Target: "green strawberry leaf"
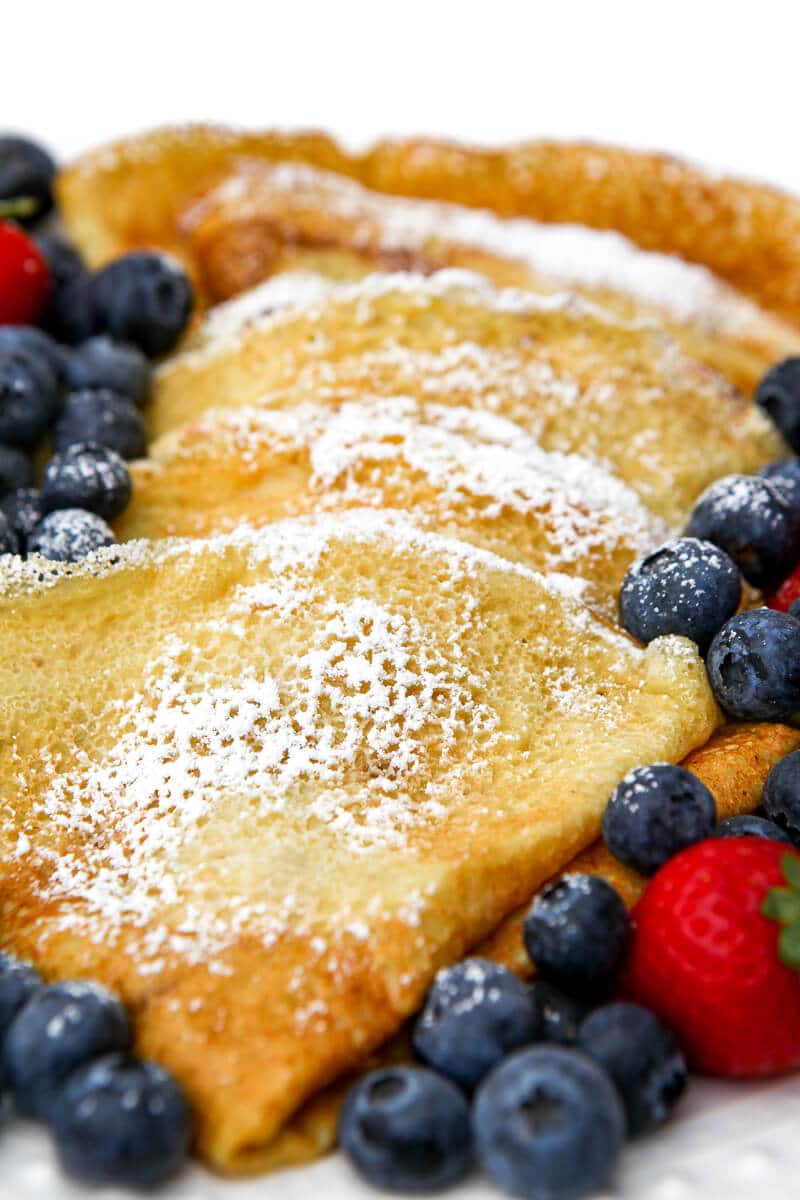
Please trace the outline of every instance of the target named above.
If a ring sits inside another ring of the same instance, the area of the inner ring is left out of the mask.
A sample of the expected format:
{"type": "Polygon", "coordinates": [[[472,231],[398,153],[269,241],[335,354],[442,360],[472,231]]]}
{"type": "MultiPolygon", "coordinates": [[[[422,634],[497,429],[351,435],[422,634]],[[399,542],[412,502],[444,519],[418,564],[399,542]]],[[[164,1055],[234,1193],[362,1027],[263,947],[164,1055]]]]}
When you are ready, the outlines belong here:
{"type": "Polygon", "coordinates": [[[789,888],[774,888],[767,895],[761,908],[762,914],[785,925],[800,924],[800,894],[789,888]]]}
{"type": "Polygon", "coordinates": [[[35,215],[39,207],[39,203],[35,197],[22,196],[0,201],[0,219],[26,218],[35,215]]]}
{"type": "Polygon", "coordinates": [[[781,933],[779,941],[779,952],[782,962],[787,966],[796,970],[800,970],[800,925],[794,924],[784,927],[781,933]]]}
{"type": "Polygon", "coordinates": [[[800,857],[791,853],[786,853],[781,861],[781,870],[790,887],[800,891],[800,857]]]}
{"type": "Polygon", "coordinates": [[[782,927],[778,943],[779,957],[785,965],[800,972],[800,859],[796,854],[786,853],[781,860],[781,871],[789,886],[772,888],[765,897],[760,910],[763,915],[778,922],[782,927]]]}

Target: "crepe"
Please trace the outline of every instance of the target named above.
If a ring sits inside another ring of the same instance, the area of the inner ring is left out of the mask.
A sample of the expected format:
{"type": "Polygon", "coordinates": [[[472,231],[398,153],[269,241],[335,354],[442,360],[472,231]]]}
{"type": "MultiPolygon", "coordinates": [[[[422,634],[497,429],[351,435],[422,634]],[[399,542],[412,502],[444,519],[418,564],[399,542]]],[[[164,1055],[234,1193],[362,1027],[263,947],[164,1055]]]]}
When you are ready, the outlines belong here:
{"type": "Polygon", "coordinates": [[[51,567],[43,560],[0,559],[4,637],[0,654],[0,744],[3,946],[38,964],[48,978],[90,976],[118,991],[131,1009],[138,1050],[174,1070],[193,1104],[199,1154],[223,1170],[252,1169],[270,1160],[276,1138],[306,1100],[359,1063],[415,1011],[437,967],[462,955],[595,836],[608,793],[625,771],[641,762],[679,759],[706,741],[720,720],[696,648],[683,638],[664,638],[643,649],[565,594],[562,582],[386,515],[355,510],[197,541],[133,542],[96,553],[79,566],[51,567]]]}

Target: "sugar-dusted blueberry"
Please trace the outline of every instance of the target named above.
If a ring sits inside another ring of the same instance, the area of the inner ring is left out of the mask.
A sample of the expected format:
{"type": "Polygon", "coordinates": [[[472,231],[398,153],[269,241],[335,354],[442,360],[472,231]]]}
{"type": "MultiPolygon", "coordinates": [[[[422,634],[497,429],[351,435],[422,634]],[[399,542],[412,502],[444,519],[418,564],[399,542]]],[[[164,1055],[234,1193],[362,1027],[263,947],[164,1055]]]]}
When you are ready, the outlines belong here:
{"type": "Polygon", "coordinates": [[[756,837],[768,840],[778,840],[792,845],[792,841],[788,834],[773,821],[765,817],[753,814],[736,814],[721,821],[716,827],[712,836],[718,838],[756,837]]]}
{"type": "Polygon", "coordinates": [[[629,941],[629,919],[624,903],[614,888],[599,876],[575,873],[566,875],[546,888],[534,901],[525,919],[523,933],[525,946],[541,977],[569,994],[589,1002],[605,997],[616,982],[624,961],[629,941]]]}
{"type": "Polygon", "coordinates": [[[573,1200],[608,1185],[624,1142],[626,1122],[622,1101],[606,1072],[594,1060],[576,1050],[558,1046],[537,1046],[516,1052],[497,1067],[479,1087],[471,1116],[477,1155],[485,1172],[497,1186],[510,1195],[538,1200],[573,1200]]]}
{"type": "Polygon", "coordinates": [[[143,456],[146,452],[146,431],[140,412],[130,400],[106,388],[78,390],[69,394],[53,429],[53,448],[60,453],[77,444],[92,443],[109,448],[126,460],[143,456]]]}
{"type": "Polygon", "coordinates": [[[110,520],[122,512],[130,500],[132,489],[130,473],[124,461],[114,450],[92,443],[78,443],[55,455],[45,467],[42,482],[42,504],[46,512],[63,508],[81,508],[110,520]]]}
{"type": "Polygon", "coordinates": [[[800,508],[800,458],[779,460],[769,464],[760,471],[759,475],[766,479],[774,486],[778,488],[795,508],[800,508]]]}
{"type": "Polygon", "coordinates": [[[46,432],[58,409],[59,397],[56,378],[46,360],[24,350],[0,349],[0,442],[25,449],[33,449],[46,432]]]}
{"type": "Polygon", "coordinates": [[[0,137],[0,201],[29,201],[29,211],[21,211],[14,216],[23,224],[29,224],[46,214],[52,208],[52,185],[56,168],[53,159],[43,147],[26,138],[17,135],[7,134],[0,137]]]}
{"type": "Polygon", "coordinates": [[[545,980],[535,979],[529,988],[538,1016],[539,1031],[537,1041],[566,1045],[574,1045],[577,1039],[579,1028],[589,1011],[589,1007],[563,992],[545,980]]]}
{"type": "Polygon", "coordinates": [[[20,488],[6,494],[0,500],[0,511],[6,519],[19,540],[21,547],[25,546],[27,539],[35,527],[42,519],[44,515],[41,503],[41,495],[38,489],[32,488],[20,488]]]}
{"type": "Polygon", "coordinates": [[[187,325],[193,309],[194,299],[191,283],[177,262],[166,256],[150,252],[134,252],[112,262],[97,273],[92,282],[92,298],[99,329],[106,331],[118,340],[134,344],[150,357],[162,356],[174,347],[187,325]]]}
{"type": "Polygon", "coordinates": [[[652,1012],[636,1004],[618,1002],[598,1008],[586,1018],[581,1027],[577,1047],[595,1060],[607,1072],[619,1093],[626,1111],[628,1133],[633,1136],[655,1129],[666,1121],[685,1090],[688,1082],[687,1066],[674,1033],[652,1012]]]}
{"type": "Polygon", "coordinates": [[[126,1014],[119,1000],[103,988],[83,980],[54,984],[34,992],[9,1026],[5,1044],[5,1066],[17,1108],[25,1115],[42,1119],[48,1119],[69,1076],[90,1060],[110,1052],[128,1050],[131,1034],[126,1014]]]}
{"type": "Polygon", "coordinates": [[[10,954],[0,952],[0,1046],[4,1041],[9,1027],[20,1010],[32,995],[43,987],[41,976],[30,964],[10,954]]]}
{"type": "Polygon", "coordinates": [[[141,407],[147,398],[151,380],[151,368],[148,358],[136,346],[116,341],[106,335],[99,335],[89,339],[75,349],[69,357],[67,368],[67,377],[70,387],[76,391],[84,389],[108,389],[141,407]]]}
{"type": "Polygon", "coordinates": [[[68,351],[44,331],[36,326],[28,325],[0,325],[0,355],[6,351],[19,351],[37,360],[46,361],[58,383],[64,382],[68,351]]]}
{"type": "Polygon", "coordinates": [[[428,994],[425,1006],[414,1027],[413,1044],[417,1055],[432,1068],[466,1089],[472,1089],[489,1070],[509,1052],[536,1039],[538,1029],[538,1015],[528,987],[505,967],[485,959],[472,958],[439,971],[428,994]]]}
{"type": "Polygon", "coordinates": [[[438,1190],[463,1177],[471,1162],[471,1137],[468,1105],[463,1093],[448,1080],[427,1069],[411,1067],[394,1067],[375,1071],[365,1076],[350,1090],[340,1113],[338,1130],[341,1149],[360,1174],[371,1184],[389,1191],[418,1193],[438,1190]]]}
{"type": "Polygon", "coordinates": [[[708,674],[717,701],[728,714],[736,719],[750,721],[790,721],[800,710],[800,621],[788,614],[765,608],[758,608],[739,613],[728,621],[714,638],[707,657],[708,674]]]}
{"type": "Polygon", "coordinates": [[[795,845],[800,846],[800,751],[795,751],[782,759],[772,768],[765,782],[762,799],[767,817],[785,831],[795,845]]]}
{"type": "Polygon", "coordinates": [[[800,452],[800,357],[789,357],[776,364],[767,371],[758,384],[755,394],[755,401],[767,414],[795,452],[800,452]]]}
{"type": "Polygon", "coordinates": [[[95,551],[114,544],[115,540],[113,532],[100,516],[79,508],[66,508],[49,513],[34,527],[27,540],[27,553],[36,553],[52,561],[77,562],[95,551]]]}
{"type": "Polygon", "coordinates": [[[678,852],[712,835],[717,819],[715,798],[698,777],[684,767],[667,763],[656,763],[631,769],[613,791],[603,815],[602,830],[606,846],[618,860],[645,875],[651,875],[678,852]]]}
{"type": "Polygon", "coordinates": [[[64,239],[49,235],[38,235],[35,240],[49,267],[52,284],[51,292],[39,323],[59,341],[70,344],[80,343],[92,335],[95,325],[94,315],[91,298],[91,277],[79,253],[64,239]]]}
{"type": "Polygon", "coordinates": [[[760,476],[728,475],[711,484],[697,501],[686,530],[687,536],[711,542],[726,552],[738,567],[745,579],[757,588],[766,589],[780,582],[800,560],[800,508],[796,507],[780,487],[760,476]]]}
{"type": "Polygon", "coordinates": [[[108,1054],[74,1070],[49,1111],[58,1157],[68,1173],[90,1184],[142,1189],[156,1187],[171,1178],[185,1162],[191,1137],[191,1116],[184,1094],[172,1076],[156,1063],[134,1060],[122,1054],[108,1054]]]}
{"type": "Polygon", "coordinates": [[[34,477],[33,464],[27,454],[17,448],[0,444],[0,498],[19,488],[27,488],[33,483],[34,477]]]}
{"type": "Polygon", "coordinates": [[[620,612],[624,628],[645,644],[660,636],[670,634],[684,635],[696,643],[704,655],[715,633],[737,609],[741,598],[741,579],[736,565],[724,551],[710,542],[685,537],[671,540],[631,566],[623,582],[620,594],[620,612]]]}

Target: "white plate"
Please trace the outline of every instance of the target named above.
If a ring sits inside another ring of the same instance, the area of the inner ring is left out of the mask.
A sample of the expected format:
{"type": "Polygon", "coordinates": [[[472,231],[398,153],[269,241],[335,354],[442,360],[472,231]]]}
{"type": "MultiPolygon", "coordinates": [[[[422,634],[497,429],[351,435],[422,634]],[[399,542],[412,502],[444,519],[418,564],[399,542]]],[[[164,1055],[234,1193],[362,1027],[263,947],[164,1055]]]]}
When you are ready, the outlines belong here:
{"type": "MultiPolygon", "coordinates": [[[[613,1190],[596,1199],[659,1200],[795,1200],[800,1194],[800,1075],[790,1079],[758,1085],[694,1081],[675,1118],[663,1131],[626,1148],[613,1190]]],[[[224,1181],[195,1166],[157,1194],[167,1200],[330,1200],[379,1200],[380,1194],[358,1181],[339,1154],[312,1165],[244,1181],[224,1181]]],[[[87,1189],[69,1182],[59,1169],[46,1135],[32,1125],[13,1123],[3,1131],[0,1153],[0,1200],[76,1200],[87,1195],[87,1189]]],[[[500,1193],[478,1175],[446,1194],[456,1200],[502,1200],[500,1193]]],[[[90,1192],[98,1200],[132,1200],[134,1194],[114,1188],[90,1192]]]]}

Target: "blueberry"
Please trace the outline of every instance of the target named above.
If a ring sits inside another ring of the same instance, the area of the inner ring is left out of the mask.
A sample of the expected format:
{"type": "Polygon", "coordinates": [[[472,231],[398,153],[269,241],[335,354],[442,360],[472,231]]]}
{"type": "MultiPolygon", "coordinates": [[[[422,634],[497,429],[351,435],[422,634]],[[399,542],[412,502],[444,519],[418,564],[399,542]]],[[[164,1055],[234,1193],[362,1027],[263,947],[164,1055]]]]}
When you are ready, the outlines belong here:
{"type": "Polygon", "coordinates": [[[92,283],[92,298],[99,327],[121,341],[133,343],[151,357],[162,355],[173,348],[187,325],[193,309],[194,300],[192,287],[185,273],[175,261],[165,256],[149,252],[135,252],[118,259],[99,271],[92,283]]]}
{"type": "Polygon", "coordinates": [[[191,1134],[191,1116],[184,1094],[172,1076],[155,1063],[135,1060],[120,1054],[108,1054],[75,1070],[51,1108],[50,1119],[60,1161],[67,1172],[90,1184],[137,1188],[150,1188],[165,1182],[181,1167],[187,1156],[191,1134]]]}
{"type": "Polygon", "coordinates": [[[687,535],[712,542],[726,552],[753,586],[766,589],[782,580],[800,559],[800,508],[795,508],[787,495],[779,486],[760,476],[730,475],[717,480],[701,496],[696,504],[686,530],[687,535]]]}
{"type": "Polygon", "coordinates": [[[687,537],[672,540],[633,565],[626,574],[620,593],[620,609],[623,627],[640,641],[648,643],[657,637],[668,634],[681,634],[695,642],[704,655],[714,635],[725,621],[737,611],[741,596],[741,581],[738,569],[725,552],[709,542],[687,537]]]}
{"type": "Polygon", "coordinates": [[[83,341],[93,333],[95,326],[94,314],[91,299],[91,277],[78,252],[63,239],[47,235],[36,237],[36,242],[49,267],[52,283],[52,289],[40,321],[43,327],[59,341],[74,344],[83,341]]]}
{"type": "Polygon", "coordinates": [[[82,443],[92,443],[109,448],[125,459],[141,458],[146,452],[146,435],[143,420],[138,410],[130,400],[108,389],[87,389],[70,393],[53,429],[53,445],[56,452],[65,452],[69,447],[82,443]]]}
{"type": "Polygon", "coordinates": [[[9,554],[16,554],[20,553],[20,541],[7,518],[1,511],[0,513],[0,555],[9,554]]]}
{"type": "Polygon", "coordinates": [[[0,325],[0,354],[6,350],[20,351],[36,360],[44,360],[49,366],[58,383],[64,382],[68,351],[44,331],[34,326],[18,325],[0,325]]]}
{"type": "Polygon", "coordinates": [[[603,815],[602,832],[608,850],[622,863],[645,875],[652,875],[668,860],[682,850],[711,836],[717,821],[715,798],[701,780],[686,768],[666,763],[657,763],[632,769],[623,778],[612,793],[603,815]]]}
{"type": "Polygon", "coordinates": [[[767,371],[759,383],[755,393],[755,401],[768,415],[791,447],[796,452],[800,451],[800,357],[789,357],[779,362],[767,371]]]}
{"type": "Polygon", "coordinates": [[[41,503],[41,495],[37,488],[22,488],[8,493],[0,499],[0,511],[5,517],[23,547],[33,529],[42,519],[44,515],[41,503]]]}
{"type": "Polygon", "coordinates": [[[756,837],[771,840],[776,840],[791,844],[791,839],[785,831],[772,821],[764,817],[748,814],[742,814],[729,817],[719,823],[713,833],[713,838],[748,837],[756,837]]]}
{"type": "Polygon", "coordinates": [[[794,844],[800,846],[800,751],[795,751],[779,761],[772,769],[766,779],[763,791],[763,805],[769,819],[774,822],[789,835],[794,844]]]}
{"type": "Polygon", "coordinates": [[[22,224],[28,224],[42,216],[52,208],[52,184],[56,169],[53,159],[42,147],[25,138],[12,135],[0,136],[0,200],[28,199],[32,202],[33,211],[18,218],[22,224]]]}
{"type": "Polygon", "coordinates": [[[27,540],[27,553],[37,553],[52,561],[77,562],[92,552],[113,544],[115,540],[113,532],[102,518],[90,512],[76,508],[68,508],[50,513],[34,528],[27,540]]]}
{"type": "Polygon", "coordinates": [[[800,459],[786,459],[770,463],[759,472],[760,476],[766,479],[781,491],[794,508],[800,507],[800,459]]]}
{"type": "Polygon", "coordinates": [[[473,1110],[473,1131],[477,1153],[483,1168],[495,1184],[510,1195],[534,1200],[571,1200],[607,1186],[624,1143],[626,1119],[621,1099],[607,1074],[588,1056],[567,1047],[538,1046],[516,1052],[492,1072],[479,1088],[473,1110]]]}
{"type": "Polygon", "coordinates": [[[104,334],[86,341],[69,356],[67,371],[68,383],[72,389],[109,389],[140,407],[146,402],[151,380],[151,369],[148,359],[137,347],[115,341],[104,334]]]}
{"type": "Polygon", "coordinates": [[[42,502],[45,512],[63,508],[81,508],[110,520],[122,512],[130,500],[132,488],[129,470],[123,460],[114,450],[95,444],[79,443],[54,456],[45,467],[42,483],[42,502]]]}
{"type": "Polygon", "coordinates": [[[33,465],[29,457],[19,449],[0,444],[0,499],[8,493],[18,488],[28,488],[33,482],[34,476],[33,465]]]}
{"type": "Polygon", "coordinates": [[[674,1106],[685,1090],[688,1082],[687,1067],[674,1033],[650,1011],[633,1003],[613,1003],[597,1009],[582,1023],[578,1040],[578,1048],[595,1060],[608,1074],[618,1091],[626,1111],[628,1133],[632,1136],[655,1129],[666,1121],[674,1106]]]}
{"type": "Polygon", "coordinates": [[[25,1115],[47,1120],[58,1100],[59,1094],[71,1073],[92,1059],[109,1052],[127,1049],[130,1043],[130,1029],[125,1011],[117,998],[103,988],[85,981],[54,984],[34,992],[8,1028],[5,1046],[5,1065],[17,1108],[25,1115]]]}
{"type": "Polygon", "coordinates": [[[718,703],[733,718],[749,721],[790,721],[800,710],[800,621],[784,613],[765,608],[759,608],[739,613],[727,622],[713,640],[707,658],[707,666],[710,682],[718,703]]]}
{"type": "Polygon", "coordinates": [[[570,874],[549,885],[535,900],[525,920],[523,932],[525,946],[540,976],[569,994],[588,1001],[602,998],[615,983],[624,961],[629,941],[629,919],[624,903],[613,887],[598,875],[570,874]]]}
{"type": "Polygon", "coordinates": [[[55,416],[58,406],[58,391],[56,378],[46,361],[22,350],[0,349],[0,442],[26,449],[33,449],[47,430],[55,416]]]}
{"type": "Polygon", "coordinates": [[[0,1045],[3,1043],[10,1025],[23,1006],[35,992],[41,989],[43,985],[39,973],[29,964],[9,954],[0,952],[0,1045]]]}
{"type": "Polygon", "coordinates": [[[512,1050],[534,1040],[538,1030],[537,1012],[527,986],[507,969],[496,963],[481,958],[472,958],[439,972],[428,994],[425,1006],[414,1027],[413,1046],[418,1056],[428,1065],[466,1089],[473,1089],[493,1066],[512,1050]]]}
{"type": "Polygon", "coordinates": [[[348,1093],[340,1114],[338,1130],[341,1149],[362,1176],[377,1187],[392,1191],[419,1193],[439,1189],[463,1177],[471,1162],[471,1139],[468,1105],[461,1091],[447,1080],[426,1069],[410,1067],[395,1067],[372,1072],[360,1080],[348,1093]]]}
{"type": "Polygon", "coordinates": [[[539,1029],[537,1040],[564,1045],[574,1045],[577,1039],[579,1027],[589,1011],[587,1007],[545,981],[536,979],[530,986],[530,992],[538,1015],[539,1029]]]}

